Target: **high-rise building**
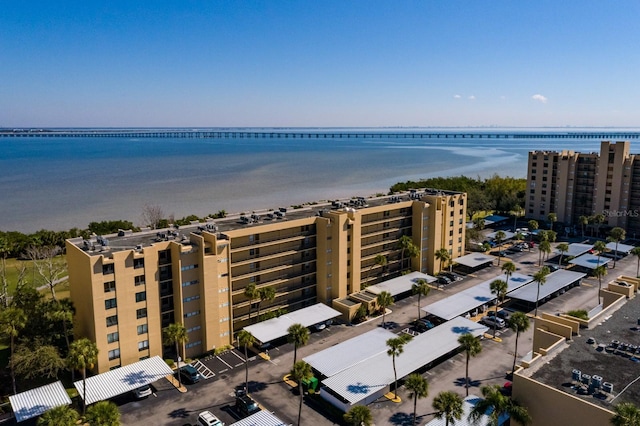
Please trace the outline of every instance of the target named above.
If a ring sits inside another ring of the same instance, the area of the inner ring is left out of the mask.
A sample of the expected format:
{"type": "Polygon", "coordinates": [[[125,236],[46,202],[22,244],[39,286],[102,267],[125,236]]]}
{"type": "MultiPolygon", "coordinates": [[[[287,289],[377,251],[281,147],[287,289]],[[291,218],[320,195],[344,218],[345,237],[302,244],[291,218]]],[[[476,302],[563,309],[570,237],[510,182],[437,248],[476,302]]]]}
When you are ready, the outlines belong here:
{"type": "Polygon", "coordinates": [[[600,214],[604,216],[604,225],[612,227],[617,226],[625,228],[628,233],[640,233],[640,161],[634,161],[640,158],[630,153],[630,145],[629,141],[613,143],[602,141],[600,152],[583,153],[571,151],[533,151],[529,153],[528,164],[526,206],[526,216],[546,222],[549,213],[555,213],[558,221],[568,225],[580,225],[579,217],[592,217],[600,214]]]}
{"type": "Polygon", "coordinates": [[[182,323],[189,334],[184,349],[185,356],[192,357],[232,343],[235,334],[245,326],[276,312],[292,311],[320,302],[331,305],[333,300],[343,298],[381,280],[380,270],[384,267],[385,279],[398,275],[408,269],[431,273],[439,272],[440,262],[435,259],[435,252],[444,247],[454,259],[464,254],[465,238],[466,194],[434,190],[422,190],[398,195],[366,199],[360,198],[297,209],[280,209],[257,214],[239,215],[184,227],[136,232],[123,231],[111,236],[93,236],[90,240],[74,239],[67,241],[67,257],[72,300],[76,309],[76,334],[96,341],[99,351],[97,370],[101,372],[155,355],[171,356],[172,346],[163,345],[162,329],[172,323],[182,323]],[[246,288],[270,288],[274,290],[273,298],[247,297],[246,288]],[[400,248],[399,241],[406,234],[418,249],[415,257],[400,248]],[[379,254],[385,257],[387,265],[378,264],[379,254]]]}

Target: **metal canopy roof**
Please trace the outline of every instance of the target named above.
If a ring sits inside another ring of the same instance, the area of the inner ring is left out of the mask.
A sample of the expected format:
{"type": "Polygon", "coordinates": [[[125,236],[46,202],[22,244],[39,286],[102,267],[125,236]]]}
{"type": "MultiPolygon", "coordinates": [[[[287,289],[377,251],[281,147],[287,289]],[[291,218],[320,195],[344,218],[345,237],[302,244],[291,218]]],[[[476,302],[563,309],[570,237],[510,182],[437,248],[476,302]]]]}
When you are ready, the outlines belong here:
{"type": "MultiPolygon", "coordinates": [[[[502,231],[505,235],[505,236],[502,241],[504,242],[504,241],[512,239],[514,236],[515,238],[516,233],[509,231],[504,230],[502,231]]],[[[496,234],[501,231],[495,231],[495,232],[488,233],[486,237],[493,240],[496,238],[496,234]]]]}
{"type": "Polygon", "coordinates": [[[418,282],[418,280],[423,279],[430,283],[437,281],[435,277],[419,272],[414,272],[388,280],[379,284],[368,286],[366,290],[377,295],[383,291],[389,292],[393,297],[403,293],[411,291],[412,285],[418,282]]]}
{"type": "MultiPolygon", "coordinates": [[[[477,308],[494,300],[496,296],[491,294],[490,283],[498,279],[507,281],[505,273],[491,279],[441,300],[423,307],[422,310],[446,320],[449,320],[477,308]]],[[[514,272],[508,279],[508,293],[517,289],[532,281],[533,277],[514,272]]]]}
{"type": "Polygon", "coordinates": [[[272,413],[268,411],[262,410],[236,422],[231,424],[231,426],[285,426],[288,425],[278,418],[272,413]]]}
{"type": "Polygon", "coordinates": [[[487,216],[484,218],[485,222],[485,224],[491,224],[504,221],[510,218],[502,216],[494,215],[490,215],[492,216],[487,216]]]}
{"type": "MultiPolygon", "coordinates": [[[[160,356],[155,356],[150,358],[103,373],[90,377],[86,379],[87,388],[86,403],[88,405],[100,401],[108,399],[133,390],[145,385],[150,384],[168,375],[173,374],[173,370],[168,366],[160,356]]],[[[80,380],[73,383],[81,398],[84,396],[83,380],[80,380]]]]}
{"type": "Polygon", "coordinates": [[[474,268],[482,265],[488,263],[492,263],[495,259],[495,257],[481,253],[473,253],[454,259],[453,262],[470,268],[474,268]]]}
{"type": "MultiPolygon", "coordinates": [[[[623,253],[627,254],[636,246],[619,243],[618,245],[617,252],[619,253],[623,253]]],[[[610,242],[606,244],[606,248],[615,253],[616,249],[616,245],[615,242],[610,242]]]]}
{"type": "MultiPolygon", "coordinates": [[[[562,270],[562,269],[547,275],[545,284],[541,285],[538,300],[541,300],[557,291],[562,289],[572,284],[586,276],[586,274],[572,271],[562,270]]],[[[525,301],[535,303],[538,292],[538,282],[532,282],[508,295],[512,298],[525,301]]]]}
{"type": "Polygon", "coordinates": [[[609,263],[611,259],[600,255],[600,260],[598,264],[598,256],[590,254],[583,254],[583,255],[573,259],[569,261],[569,264],[573,264],[585,268],[590,269],[594,269],[599,266],[609,263]]]}
{"type": "MultiPolygon", "coordinates": [[[[479,420],[474,423],[469,420],[469,416],[473,408],[483,398],[473,395],[469,395],[464,399],[462,416],[460,420],[455,419],[455,426],[486,426],[490,425],[490,419],[488,415],[493,411],[488,409],[487,413],[483,414],[479,420]]],[[[446,426],[447,424],[446,420],[444,417],[440,419],[435,418],[424,425],[426,426],[446,426]]],[[[508,415],[501,415],[499,419],[499,425],[504,424],[509,417],[508,415]]]]}
{"type": "Polygon", "coordinates": [[[288,334],[287,330],[291,325],[299,323],[307,327],[341,316],[340,312],[322,303],[318,303],[315,305],[301,309],[278,317],[245,327],[243,328],[248,331],[258,340],[263,343],[266,343],[285,336],[288,334]]]}
{"type": "MultiPolygon", "coordinates": [[[[480,336],[489,329],[487,327],[461,317],[459,317],[415,337],[405,345],[403,353],[396,358],[397,376],[402,378],[459,347],[458,339],[460,335],[468,332],[475,336],[480,336]]],[[[322,381],[323,385],[342,397],[351,404],[355,404],[390,385],[394,380],[394,376],[390,358],[386,351],[322,381]]]]}
{"type": "MultiPolygon", "coordinates": [[[[577,257],[587,252],[593,248],[592,244],[573,243],[568,245],[569,249],[567,252],[562,253],[565,257],[577,257]]],[[[556,248],[553,253],[560,254],[561,252],[556,248]]]]}
{"type": "Polygon", "coordinates": [[[59,406],[68,405],[72,403],[61,381],[58,381],[53,383],[23,392],[9,397],[10,402],[17,422],[21,422],[32,418],[38,416],[51,409],[59,406]]]}
{"type": "Polygon", "coordinates": [[[330,377],[340,372],[381,353],[386,353],[387,350],[386,341],[397,336],[387,329],[377,328],[368,332],[340,343],[304,358],[305,361],[318,371],[325,376],[330,377]]]}

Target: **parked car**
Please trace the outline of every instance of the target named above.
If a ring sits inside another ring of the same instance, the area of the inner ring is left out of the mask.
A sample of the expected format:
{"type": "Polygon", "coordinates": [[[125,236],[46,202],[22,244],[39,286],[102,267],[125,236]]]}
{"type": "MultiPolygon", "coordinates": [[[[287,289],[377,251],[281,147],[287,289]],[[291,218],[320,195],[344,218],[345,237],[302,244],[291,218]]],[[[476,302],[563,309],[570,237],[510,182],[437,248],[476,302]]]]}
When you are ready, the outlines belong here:
{"type": "Polygon", "coordinates": [[[152,390],[150,386],[151,385],[145,385],[143,386],[138,388],[132,391],[133,395],[138,399],[142,399],[152,395],[152,390]]]}
{"type": "Polygon", "coordinates": [[[481,320],[480,322],[487,326],[491,327],[495,327],[499,329],[506,327],[506,323],[503,319],[490,316],[484,316],[481,320]]]}
{"type": "Polygon", "coordinates": [[[244,394],[245,395],[240,395],[236,396],[235,408],[239,415],[244,418],[261,410],[260,406],[248,395],[244,394]]]}
{"type": "MultiPolygon", "coordinates": [[[[508,320],[510,316],[509,312],[508,312],[504,310],[499,310],[497,316],[502,319],[506,321],[508,320]]],[[[487,316],[492,317],[494,317],[496,314],[495,310],[489,310],[491,311],[487,312],[487,316]]]]}
{"type": "Polygon", "coordinates": [[[444,276],[450,279],[452,282],[457,280],[457,276],[454,274],[450,272],[441,272],[440,275],[444,276]]]}
{"type": "Polygon", "coordinates": [[[224,423],[209,411],[204,411],[199,414],[198,419],[198,425],[201,426],[224,426],[224,423]]]}
{"type": "Polygon", "coordinates": [[[415,325],[416,329],[419,331],[425,331],[434,328],[435,326],[432,322],[427,319],[421,318],[423,319],[416,320],[415,325]]]}
{"type": "Polygon", "coordinates": [[[200,373],[191,365],[185,365],[180,368],[179,373],[183,381],[190,384],[194,384],[200,381],[201,377],[200,373]]]}
{"type": "Polygon", "coordinates": [[[451,281],[448,277],[441,275],[437,277],[437,283],[442,285],[446,285],[451,284],[451,281]]]}

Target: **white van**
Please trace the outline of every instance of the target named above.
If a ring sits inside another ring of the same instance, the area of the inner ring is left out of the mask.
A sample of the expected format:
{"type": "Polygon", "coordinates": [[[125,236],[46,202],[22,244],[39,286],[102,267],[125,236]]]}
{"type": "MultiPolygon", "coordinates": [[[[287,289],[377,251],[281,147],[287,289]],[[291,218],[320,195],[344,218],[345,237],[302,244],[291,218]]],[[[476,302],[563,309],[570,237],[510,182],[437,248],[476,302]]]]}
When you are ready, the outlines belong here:
{"type": "Polygon", "coordinates": [[[209,411],[204,411],[199,414],[198,419],[198,425],[203,426],[224,426],[224,423],[221,421],[214,415],[209,411]]]}

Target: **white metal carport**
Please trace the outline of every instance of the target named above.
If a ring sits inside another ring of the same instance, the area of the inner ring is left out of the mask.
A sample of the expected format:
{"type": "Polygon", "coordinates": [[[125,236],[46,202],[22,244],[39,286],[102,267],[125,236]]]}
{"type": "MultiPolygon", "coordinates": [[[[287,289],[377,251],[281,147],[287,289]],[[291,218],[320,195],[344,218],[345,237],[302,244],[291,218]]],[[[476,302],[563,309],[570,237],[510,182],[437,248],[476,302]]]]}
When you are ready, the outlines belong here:
{"type": "Polygon", "coordinates": [[[53,408],[65,405],[70,405],[72,402],[65,389],[61,381],[59,381],[30,390],[14,395],[8,397],[17,422],[21,422],[40,415],[53,408]]]}
{"type": "Polygon", "coordinates": [[[411,292],[413,284],[417,283],[420,279],[424,279],[428,283],[433,283],[438,279],[430,275],[419,272],[411,272],[411,273],[397,277],[375,285],[368,286],[365,290],[377,295],[383,291],[387,291],[394,297],[401,294],[411,292]]]}
{"type": "Polygon", "coordinates": [[[580,256],[569,261],[568,263],[587,269],[593,270],[599,266],[608,264],[612,259],[601,256],[599,260],[598,259],[599,256],[590,254],[584,254],[580,256]]]}
{"type": "Polygon", "coordinates": [[[230,426],[287,426],[287,424],[285,423],[269,411],[262,410],[236,422],[231,424],[230,426]]]}
{"type": "Polygon", "coordinates": [[[587,275],[579,272],[570,271],[561,269],[547,275],[545,284],[539,286],[539,296],[538,293],[538,282],[531,282],[525,286],[509,294],[509,297],[531,303],[542,300],[556,292],[573,285],[587,275]]]}

